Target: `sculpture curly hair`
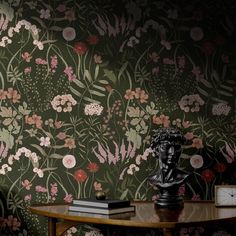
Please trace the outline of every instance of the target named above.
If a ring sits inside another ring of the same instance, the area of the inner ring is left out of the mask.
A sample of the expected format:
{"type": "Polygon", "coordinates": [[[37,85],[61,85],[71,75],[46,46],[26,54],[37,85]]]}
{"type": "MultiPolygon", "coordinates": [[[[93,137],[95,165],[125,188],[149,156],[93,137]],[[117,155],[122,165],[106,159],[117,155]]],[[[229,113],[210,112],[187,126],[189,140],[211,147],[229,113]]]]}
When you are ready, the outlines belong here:
{"type": "Polygon", "coordinates": [[[172,127],[163,127],[161,128],[156,129],[158,130],[154,130],[154,135],[153,135],[150,147],[153,149],[154,154],[158,154],[158,145],[164,141],[169,142],[174,144],[178,144],[180,145],[185,143],[186,141],[186,140],[181,132],[181,131],[176,128],[172,127]]]}

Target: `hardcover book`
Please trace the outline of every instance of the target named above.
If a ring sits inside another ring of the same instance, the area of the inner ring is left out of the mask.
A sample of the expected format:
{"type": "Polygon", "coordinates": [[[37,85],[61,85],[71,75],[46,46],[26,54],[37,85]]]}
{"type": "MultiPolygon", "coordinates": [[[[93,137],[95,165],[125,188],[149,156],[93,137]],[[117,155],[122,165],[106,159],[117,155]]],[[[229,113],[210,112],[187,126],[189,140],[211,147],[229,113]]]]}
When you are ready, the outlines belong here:
{"type": "Polygon", "coordinates": [[[98,214],[105,214],[107,215],[121,213],[130,212],[134,212],[136,207],[131,205],[127,207],[113,208],[109,209],[110,208],[101,208],[93,207],[83,206],[85,207],[78,205],[70,205],[69,207],[69,211],[85,212],[89,213],[98,214]]]}
{"type": "Polygon", "coordinates": [[[69,214],[73,216],[90,217],[102,218],[113,219],[130,219],[130,218],[135,216],[135,211],[127,212],[112,214],[97,214],[85,212],[75,211],[69,211],[69,214]]]}
{"type": "Polygon", "coordinates": [[[85,206],[103,208],[115,208],[126,207],[130,206],[130,201],[128,200],[110,199],[99,200],[95,199],[74,199],[72,203],[73,203],[73,205],[85,206]]]}

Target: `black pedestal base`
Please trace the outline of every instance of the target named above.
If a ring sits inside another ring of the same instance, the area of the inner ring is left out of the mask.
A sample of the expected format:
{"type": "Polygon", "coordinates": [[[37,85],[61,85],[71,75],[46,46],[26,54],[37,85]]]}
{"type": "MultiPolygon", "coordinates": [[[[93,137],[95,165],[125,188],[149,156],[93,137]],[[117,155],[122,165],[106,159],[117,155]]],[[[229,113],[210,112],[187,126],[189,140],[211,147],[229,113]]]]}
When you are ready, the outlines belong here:
{"type": "Polygon", "coordinates": [[[171,208],[169,209],[178,208],[183,208],[184,206],[184,202],[182,197],[177,195],[178,196],[162,196],[157,200],[155,202],[155,206],[158,208],[171,208]]]}

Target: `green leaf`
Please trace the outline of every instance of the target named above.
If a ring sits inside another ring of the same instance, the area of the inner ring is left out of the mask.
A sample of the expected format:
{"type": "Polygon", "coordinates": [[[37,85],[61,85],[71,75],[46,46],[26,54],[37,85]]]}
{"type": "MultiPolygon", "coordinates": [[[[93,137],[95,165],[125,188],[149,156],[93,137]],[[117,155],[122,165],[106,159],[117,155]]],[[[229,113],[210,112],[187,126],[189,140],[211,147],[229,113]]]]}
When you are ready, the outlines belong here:
{"type": "Polygon", "coordinates": [[[49,157],[49,158],[58,159],[63,159],[64,156],[59,154],[53,153],[55,154],[51,154],[49,157]]]}
{"type": "Polygon", "coordinates": [[[220,95],[224,95],[228,97],[232,97],[233,95],[234,94],[228,93],[228,92],[217,89],[216,88],[217,93],[222,94],[220,95]]]}
{"type": "Polygon", "coordinates": [[[61,27],[55,26],[53,26],[49,28],[49,30],[59,32],[63,30],[61,27]]]}
{"type": "Polygon", "coordinates": [[[84,74],[85,78],[87,78],[89,82],[92,82],[92,77],[89,71],[87,70],[85,70],[84,74]]]}
{"type": "Polygon", "coordinates": [[[102,97],[103,96],[105,96],[105,94],[99,92],[94,90],[89,90],[90,93],[94,95],[102,97]]]}
{"type": "Polygon", "coordinates": [[[213,88],[212,84],[207,81],[208,80],[202,79],[201,82],[203,84],[207,87],[209,88],[213,88]]]}
{"type": "Polygon", "coordinates": [[[87,101],[91,103],[95,103],[100,104],[100,101],[98,101],[94,99],[87,97],[83,97],[83,100],[87,101]]]}
{"type": "Polygon", "coordinates": [[[207,97],[209,96],[208,92],[207,92],[199,87],[197,87],[197,89],[199,92],[201,94],[207,97]]]}
{"type": "Polygon", "coordinates": [[[120,69],[118,76],[119,81],[121,76],[122,75],[127,67],[128,63],[129,62],[125,62],[120,69]]]}
{"type": "Polygon", "coordinates": [[[98,82],[102,84],[106,84],[106,85],[110,83],[106,80],[99,80],[98,82]]]}
{"type": "Polygon", "coordinates": [[[120,198],[122,200],[126,199],[127,195],[129,190],[127,188],[122,194],[120,198]]]}
{"type": "Polygon", "coordinates": [[[102,91],[106,91],[107,90],[103,87],[98,85],[93,84],[93,87],[97,89],[102,91]]]}
{"type": "Polygon", "coordinates": [[[76,90],[72,87],[70,85],[70,89],[73,94],[79,97],[82,97],[81,93],[76,90]]]}
{"type": "Polygon", "coordinates": [[[112,70],[104,69],[104,73],[107,78],[112,82],[115,84],[117,82],[117,78],[112,70]]]}
{"type": "Polygon", "coordinates": [[[0,141],[2,141],[6,143],[6,147],[10,149],[12,149],[12,148],[14,144],[14,138],[6,129],[2,129],[2,131],[0,131],[0,141]]]}
{"type": "Polygon", "coordinates": [[[47,28],[44,22],[44,20],[43,22],[40,18],[33,16],[31,18],[38,22],[41,26],[43,28],[47,28]]]}
{"type": "Polygon", "coordinates": [[[32,146],[38,150],[44,157],[48,155],[46,153],[42,147],[36,144],[31,144],[31,146],[32,146]]]}
{"type": "Polygon", "coordinates": [[[96,80],[99,73],[99,65],[96,65],[94,77],[95,81],[96,80]]]}
{"type": "Polygon", "coordinates": [[[73,81],[75,84],[81,88],[85,88],[86,86],[80,81],[82,80],[77,79],[73,81]]]}

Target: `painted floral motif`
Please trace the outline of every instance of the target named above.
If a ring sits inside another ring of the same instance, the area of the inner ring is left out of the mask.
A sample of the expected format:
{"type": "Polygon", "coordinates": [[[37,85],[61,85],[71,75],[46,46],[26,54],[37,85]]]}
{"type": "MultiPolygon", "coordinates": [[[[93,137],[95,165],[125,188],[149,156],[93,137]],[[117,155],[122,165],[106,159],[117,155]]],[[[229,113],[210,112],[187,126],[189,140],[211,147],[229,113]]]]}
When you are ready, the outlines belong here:
{"type": "MultiPolygon", "coordinates": [[[[159,127],[176,127],[182,131],[186,139],[180,162],[181,168],[192,173],[192,179],[178,190],[186,199],[197,200],[208,200],[214,197],[214,184],[235,184],[236,129],[235,98],[236,94],[235,67],[236,52],[234,44],[235,26],[235,2],[230,0],[227,4],[193,1],[186,3],[168,1],[125,1],[121,4],[111,1],[105,1],[101,4],[94,0],[68,1],[30,1],[13,0],[0,2],[0,184],[0,229],[7,235],[33,235],[46,234],[46,225],[27,209],[32,203],[69,202],[76,198],[94,196],[96,191],[105,191],[110,198],[149,200],[158,198],[159,191],[148,184],[146,179],[159,167],[149,146],[154,130],[159,127]]],[[[65,235],[102,235],[102,232],[93,228],[71,228],[65,235]]],[[[208,231],[202,227],[182,228],[179,235],[201,235],[208,231]]],[[[228,231],[219,230],[215,234],[229,235],[228,231]]]]}

